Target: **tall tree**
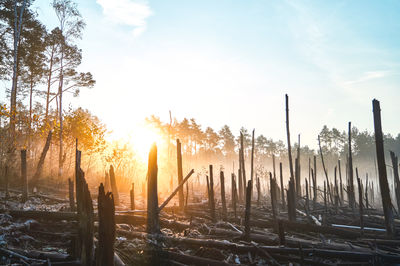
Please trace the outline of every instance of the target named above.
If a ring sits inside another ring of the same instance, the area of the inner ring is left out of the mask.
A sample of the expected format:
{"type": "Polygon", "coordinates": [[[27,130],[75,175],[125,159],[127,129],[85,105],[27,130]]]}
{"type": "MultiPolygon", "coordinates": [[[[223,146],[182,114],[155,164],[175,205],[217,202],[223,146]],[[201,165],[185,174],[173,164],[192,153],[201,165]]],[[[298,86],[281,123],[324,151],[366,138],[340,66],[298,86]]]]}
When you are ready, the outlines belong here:
{"type": "Polygon", "coordinates": [[[71,43],[76,39],[81,38],[85,24],[78,9],[76,4],[70,0],[54,0],[52,4],[58,19],[60,32],[63,39],[61,45],[60,64],[59,68],[58,93],[57,92],[58,99],[59,123],[60,127],[59,138],[60,141],[59,146],[59,167],[58,176],[61,177],[63,168],[63,158],[65,158],[63,151],[63,93],[73,88],[78,88],[88,84],[88,86],[94,86],[94,81],[90,73],[82,73],[78,74],[74,68],[81,61],[81,51],[74,45],[71,43]]]}

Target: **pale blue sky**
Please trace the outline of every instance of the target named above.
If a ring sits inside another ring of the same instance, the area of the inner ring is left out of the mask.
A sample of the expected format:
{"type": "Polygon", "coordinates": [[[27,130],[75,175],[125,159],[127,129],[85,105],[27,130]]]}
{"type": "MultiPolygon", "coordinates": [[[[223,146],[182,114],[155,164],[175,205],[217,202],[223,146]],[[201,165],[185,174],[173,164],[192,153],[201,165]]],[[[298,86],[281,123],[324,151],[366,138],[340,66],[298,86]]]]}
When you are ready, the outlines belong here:
{"type": "MultiPolygon", "coordinates": [[[[168,122],[168,109],[180,120],[184,117],[195,117],[200,124],[218,129],[225,124],[229,124],[237,135],[240,126],[256,129],[256,133],[279,139],[285,140],[284,93],[290,95],[293,142],[298,133],[302,133],[303,143],[315,147],[317,134],[324,124],[345,130],[348,120],[361,129],[373,130],[371,101],[374,97],[380,100],[383,114],[383,130],[394,134],[400,132],[399,114],[400,76],[400,1],[301,1],[221,0],[217,1],[157,0],[142,1],[130,0],[84,0],[77,3],[87,24],[81,44],[84,62],[80,70],[92,72],[97,82],[94,89],[83,91],[78,99],[68,99],[73,105],[87,107],[119,135],[130,134],[147,115],[155,114],[168,122]]],[[[37,0],[35,5],[41,18],[50,28],[55,25],[55,16],[50,7],[50,1],[37,0]]]]}

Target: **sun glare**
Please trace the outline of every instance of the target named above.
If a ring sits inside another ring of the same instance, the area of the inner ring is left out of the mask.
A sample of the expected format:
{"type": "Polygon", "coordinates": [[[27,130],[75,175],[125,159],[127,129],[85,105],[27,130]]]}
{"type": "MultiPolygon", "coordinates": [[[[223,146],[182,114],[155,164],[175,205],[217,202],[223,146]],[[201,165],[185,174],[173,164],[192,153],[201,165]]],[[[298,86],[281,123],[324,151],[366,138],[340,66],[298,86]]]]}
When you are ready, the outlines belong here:
{"type": "Polygon", "coordinates": [[[137,128],[132,132],[131,136],[133,147],[134,150],[137,154],[142,160],[147,161],[149,152],[152,144],[156,142],[157,146],[161,145],[162,141],[162,137],[156,132],[151,128],[147,126],[142,126],[137,128]]]}

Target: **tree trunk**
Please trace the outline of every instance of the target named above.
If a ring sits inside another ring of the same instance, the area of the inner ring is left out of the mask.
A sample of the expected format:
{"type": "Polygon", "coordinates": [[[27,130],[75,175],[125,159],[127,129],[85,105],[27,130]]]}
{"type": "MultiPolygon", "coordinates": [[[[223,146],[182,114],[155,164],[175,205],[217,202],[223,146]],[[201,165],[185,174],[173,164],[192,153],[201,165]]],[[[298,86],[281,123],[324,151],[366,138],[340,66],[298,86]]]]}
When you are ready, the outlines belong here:
{"type": "Polygon", "coordinates": [[[349,122],[348,125],[348,144],[349,148],[348,155],[348,162],[349,186],[348,184],[349,188],[348,194],[349,196],[349,204],[353,211],[354,213],[355,205],[355,197],[353,171],[352,155],[351,136],[351,122],[349,122]]]}
{"type": "Polygon", "coordinates": [[[28,198],[28,188],[27,171],[26,152],[26,150],[21,150],[21,174],[22,192],[22,201],[25,202],[28,198]]]}
{"type": "Polygon", "coordinates": [[[286,129],[287,133],[288,151],[289,164],[290,174],[290,178],[294,178],[293,164],[292,159],[291,148],[290,137],[289,120],[289,99],[287,94],[285,95],[286,103],[286,129]]]}
{"type": "Polygon", "coordinates": [[[37,182],[42,172],[43,167],[47,153],[49,149],[51,142],[52,135],[52,131],[50,130],[47,137],[45,145],[42,152],[37,166],[36,171],[32,179],[32,189],[37,182]]]}
{"type": "Polygon", "coordinates": [[[114,246],[116,233],[115,220],[115,209],[114,205],[113,196],[111,192],[104,193],[105,191],[102,183],[99,188],[98,201],[98,216],[99,220],[98,233],[99,238],[96,262],[96,266],[114,266],[114,246]]]}
{"type": "MultiPolygon", "coordinates": [[[[176,140],[177,144],[177,160],[178,178],[178,184],[181,184],[183,180],[182,160],[181,143],[179,139],[176,140]]],[[[183,187],[179,189],[179,206],[180,210],[183,210],[184,206],[184,196],[183,187]]]]}
{"type": "Polygon", "coordinates": [[[226,204],[225,191],[225,187],[224,172],[222,171],[220,171],[220,183],[221,193],[222,211],[222,217],[225,222],[227,218],[227,209],[226,204]]]}
{"type": "Polygon", "coordinates": [[[114,203],[116,207],[117,206],[119,205],[119,196],[117,184],[115,174],[113,165],[110,165],[110,169],[109,172],[111,187],[114,199],[114,203]]]}
{"type": "Polygon", "coordinates": [[[148,164],[147,178],[148,182],[147,189],[147,232],[152,234],[161,232],[160,231],[159,221],[158,200],[157,179],[158,175],[157,154],[157,145],[152,145],[149,155],[148,164]]]}
{"type": "Polygon", "coordinates": [[[392,211],[392,203],[391,203],[389,187],[387,177],[386,166],[385,162],[384,149],[383,136],[381,122],[380,104],[378,100],[374,99],[373,102],[374,127],[375,133],[375,138],[377,159],[379,176],[379,182],[382,198],[382,202],[384,213],[385,219],[386,231],[389,236],[393,237],[395,233],[393,212],[392,211]]]}

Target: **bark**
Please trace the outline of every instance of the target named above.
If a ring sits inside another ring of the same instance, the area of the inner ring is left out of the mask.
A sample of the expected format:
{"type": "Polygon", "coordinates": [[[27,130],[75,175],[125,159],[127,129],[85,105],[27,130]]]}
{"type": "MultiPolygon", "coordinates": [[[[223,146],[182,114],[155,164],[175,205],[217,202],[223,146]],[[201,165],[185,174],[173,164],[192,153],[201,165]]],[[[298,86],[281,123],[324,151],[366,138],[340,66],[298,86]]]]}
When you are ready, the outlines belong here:
{"type": "Polygon", "coordinates": [[[117,206],[119,205],[119,197],[118,188],[115,175],[114,169],[113,165],[110,165],[110,169],[109,172],[111,187],[114,199],[114,203],[116,207],[117,206]]]}
{"type": "MultiPolygon", "coordinates": [[[[181,184],[183,180],[182,161],[181,143],[179,139],[176,140],[177,144],[177,160],[178,178],[178,184],[181,184]]],[[[179,190],[179,206],[182,211],[184,207],[184,195],[183,188],[182,186],[179,190]]]]}
{"type": "Polygon", "coordinates": [[[393,222],[394,216],[393,218],[392,205],[390,195],[389,187],[387,177],[384,150],[383,136],[381,122],[381,115],[380,102],[375,99],[373,101],[374,131],[375,131],[375,138],[377,159],[379,176],[379,182],[382,198],[382,203],[384,212],[386,229],[387,234],[392,237],[395,233],[395,230],[393,222]]]}
{"type": "Polygon", "coordinates": [[[157,180],[158,176],[157,153],[157,146],[154,144],[151,149],[149,154],[148,165],[147,177],[148,181],[147,189],[147,233],[159,233],[160,231],[159,220],[158,201],[157,180]]]}
{"type": "Polygon", "coordinates": [[[42,172],[43,167],[47,153],[50,147],[52,135],[52,131],[50,130],[47,137],[45,145],[43,149],[37,166],[36,171],[32,179],[32,187],[35,185],[37,185],[37,182],[42,172]]]}
{"type": "Polygon", "coordinates": [[[26,150],[21,150],[21,174],[22,192],[22,201],[25,202],[28,198],[28,188],[27,171],[26,152],[26,150]]]}
{"type": "Polygon", "coordinates": [[[114,266],[114,247],[116,231],[115,224],[115,209],[114,205],[113,196],[111,192],[105,193],[103,184],[99,185],[98,204],[98,215],[99,219],[98,234],[98,246],[96,262],[96,266],[114,266]]]}

